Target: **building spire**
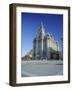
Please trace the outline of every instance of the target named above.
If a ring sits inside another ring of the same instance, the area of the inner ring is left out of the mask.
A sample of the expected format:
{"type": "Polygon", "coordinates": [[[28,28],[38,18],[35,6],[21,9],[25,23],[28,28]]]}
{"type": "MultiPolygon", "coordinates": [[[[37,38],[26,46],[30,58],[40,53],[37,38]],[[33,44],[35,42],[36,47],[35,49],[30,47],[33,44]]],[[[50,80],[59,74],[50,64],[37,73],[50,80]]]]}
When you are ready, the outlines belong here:
{"type": "Polygon", "coordinates": [[[40,30],[44,35],[45,31],[45,30],[43,22],[41,20],[40,30]]]}
{"type": "Polygon", "coordinates": [[[43,27],[43,22],[41,20],[41,27],[43,27]]]}
{"type": "Polygon", "coordinates": [[[38,33],[37,34],[38,38],[40,36],[45,36],[45,29],[42,21],[41,21],[38,33]]]}

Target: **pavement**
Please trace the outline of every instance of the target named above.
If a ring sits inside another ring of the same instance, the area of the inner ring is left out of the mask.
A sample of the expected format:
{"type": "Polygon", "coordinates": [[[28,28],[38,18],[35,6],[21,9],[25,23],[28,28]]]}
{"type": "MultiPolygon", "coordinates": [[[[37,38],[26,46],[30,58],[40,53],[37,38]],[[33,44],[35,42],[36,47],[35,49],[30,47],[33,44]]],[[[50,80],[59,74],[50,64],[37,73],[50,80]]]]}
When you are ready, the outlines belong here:
{"type": "Polygon", "coordinates": [[[33,60],[31,61],[22,61],[21,64],[21,76],[24,77],[28,77],[41,76],[52,76],[59,75],[63,75],[63,61],[61,60],[47,60],[49,61],[45,60],[41,61],[43,60],[33,60]]]}

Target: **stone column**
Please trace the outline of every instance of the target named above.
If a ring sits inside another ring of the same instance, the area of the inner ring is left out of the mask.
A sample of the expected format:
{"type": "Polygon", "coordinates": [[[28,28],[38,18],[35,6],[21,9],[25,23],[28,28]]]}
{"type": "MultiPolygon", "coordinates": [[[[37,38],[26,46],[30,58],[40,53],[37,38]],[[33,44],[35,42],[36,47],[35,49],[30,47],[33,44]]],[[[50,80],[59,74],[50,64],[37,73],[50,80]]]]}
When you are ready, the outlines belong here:
{"type": "Polygon", "coordinates": [[[50,40],[51,39],[47,38],[47,52],[46,50],[47,54],[47,59],[50,59],[50,40]]]}
{"type": "Polygon", "coordinates": [[[36,37],[33,41],[33,58],[35,61],[36,57],[36,37]]]}
{"type": "Polygon", "coordinates": [[[41,52],[42,60],[43,58],[43,37],[42,39],[42,46],[41,50],[42,48],[41,52]]]}

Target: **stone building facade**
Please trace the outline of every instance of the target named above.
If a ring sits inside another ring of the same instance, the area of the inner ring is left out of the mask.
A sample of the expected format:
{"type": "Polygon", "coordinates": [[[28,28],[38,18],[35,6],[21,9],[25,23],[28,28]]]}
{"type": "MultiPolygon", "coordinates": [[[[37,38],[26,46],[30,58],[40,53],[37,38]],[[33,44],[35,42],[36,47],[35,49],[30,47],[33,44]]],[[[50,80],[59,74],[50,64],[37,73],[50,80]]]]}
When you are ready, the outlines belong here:
{"type": "Polygon", "coordinates": [[[52,59],[56,59],[58,56],[59,46],[57,42],[55,40],[53,36],[49,33],[45,31],[45,28],[42,22],[41,23],[39,29],[36,36],[33,41],[33,59],[35,60],[39,60],[37,59],[41,60],[46,59],[44,60],[52,59]]]}

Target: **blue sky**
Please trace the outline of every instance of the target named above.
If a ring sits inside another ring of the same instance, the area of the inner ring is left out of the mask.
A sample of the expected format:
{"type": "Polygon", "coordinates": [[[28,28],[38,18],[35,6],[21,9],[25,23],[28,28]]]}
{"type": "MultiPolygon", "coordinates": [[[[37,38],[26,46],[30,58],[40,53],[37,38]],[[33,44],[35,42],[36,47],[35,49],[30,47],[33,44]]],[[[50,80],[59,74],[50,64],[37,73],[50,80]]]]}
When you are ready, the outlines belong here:
{"type": "Polygon", "coordinates": [[[41,22],[43,22],[45,29],[45,31],[50,33],[54,36],[55,40],[59,42],[61,37],[63,36],[63,15],[58,14],[60,15],[57,14],[43,14],[39,13],[41,14],[37,13],[39,14],[35,13],[21,13],[21,26],[22,24],[21,29],[21,56],[23,56],[32,49],[33,43],[32,44],[34,37],[35,37],[37,33],[41,22]]]}

